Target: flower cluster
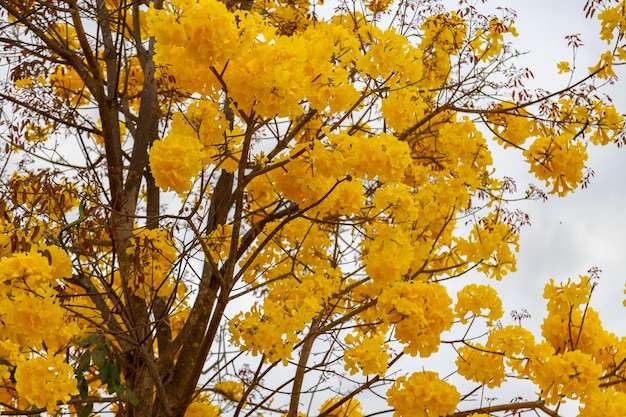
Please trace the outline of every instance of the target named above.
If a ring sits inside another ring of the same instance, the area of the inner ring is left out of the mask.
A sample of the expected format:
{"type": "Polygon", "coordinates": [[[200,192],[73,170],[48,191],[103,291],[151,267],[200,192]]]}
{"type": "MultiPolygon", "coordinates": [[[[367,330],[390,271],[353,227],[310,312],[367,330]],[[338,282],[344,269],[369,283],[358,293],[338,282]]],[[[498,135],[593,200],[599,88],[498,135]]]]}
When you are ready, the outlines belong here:
{"type": "Polygon", "coordinates": [[[242,382],[232,381],[224,381],[218,383],[213,386],[213,390],[223,396],[226,400],[237,402],[241,401],[243,395],[244,387],[242,382]]]}
{"type": "Polygon", "coordinates": [[[57,403],[64,403],[70,400],[71,396],[78,393],[73,367],[67,363],[64,355],[56,353],[62,352],[82,334],[75,319],[70,317],[67,310],[60,304],[55,287],[59,285],[60,280],[71,276],[72,268],[68,255],[58,247],[40,244],[32,246],[30,252],[16,252],[0,258],[0,309],[2,316],[0,323],[0,358],[2,362],[0,369],[0,378],[3,382],[0,390],[3,396],[10,398],[9,402],[24,400],[38,407],[48,407],[52,410],[57,408],[57,403]],[[14,371],[14,380],[9,371],[14,371]]]}
{"type": "Polygon", "coordinates": [[[53,409],[57,407],[57,402],[65,403],[70,400],[72,395],[77,395],[78,391],[74,377],[74,370],[72,366],[65,362],[62,355],[50,355],[49,357],[43,356],[34,357],[21,363],[16,367],[15,376],[15,387],[18,394],[30,403],[40,407],[49,407],[53,409]]]}
{"type": "Polygon", "coordinates": [[[480,316],[488,318],[490,320],[496,320],[502,317],[503,312],[502,302],[499,297],[496,290],[492,287],[487,285],[469,284],[457,293],[457,302],[454,309],[456,315],[464,325],[467,321],[467,314],[471,312],[471,317],[475,317],[480,316]],[[482,310],[489,310],[489,313],[484,314],[482,310]]]}
{"type": "Polygon", "coordinates": [[[219,407],[211,402],[202,395],[200,398],[192,402],[189,406],[185,412],[184,417],[221,417],[221,411],[219,407]]]}
{"type": "Polygon", "coordinates": [[[360,402],[355,398],[345,399],[341,397],[337,397],[326,400],[320,407],[319,414],[326,413],[325,415],[331,417],[362,417],[364,416],[360,402]],[[340,402],[341,404],[337,406],[340,402]]]}
{"type": "Polygon", "coordinates": [[[418,281],[396,283],[390,288],[385,290],[380,296],[377,308],[383,318],[395,324],[394,336],[405,346],[404,351],[414,356],[418,354],[423,357],[428,357],[439,349],[441,333],[452,326],[453,314],[450,307],[452,300],[448,295],[446,287],[437,283],[426,283],[418,281]]]}
{"type": "Polygon", "coordinates": [[[344,349],[344,358],[345,364],[344,368],[352,375],[360,371],[364,375],[376,375],[383,376],[387,369],[389,360],[391,356],[388,350],[389,346],[385,339],[385,334],[380,330],[374,333],[358,335],[350,334],[346,336],[345,343],[351,346],[344,349]]]}
{"type": "Polygon", "coordinates": [[[457,405],[460,400],[460,395],[456,388],[448,383],[440,379],[437,373],[429,371],[422,371],[398,378],[387,392],[388,402],[394,409],[394,417],[432,417],[452,414],[455,410],[457,405]]]}
{"type": "Polygon", "coordinates": [[[202,167],[202,147],[197,138],[173,134],[169,134],[165,139],[155,141],[151,148],[150,157],[150,162],[155,181],[158,186],[167,191],[171,190],[181,193],[188,191],[191,187],[191,179],[197,176],[202,167]]]}

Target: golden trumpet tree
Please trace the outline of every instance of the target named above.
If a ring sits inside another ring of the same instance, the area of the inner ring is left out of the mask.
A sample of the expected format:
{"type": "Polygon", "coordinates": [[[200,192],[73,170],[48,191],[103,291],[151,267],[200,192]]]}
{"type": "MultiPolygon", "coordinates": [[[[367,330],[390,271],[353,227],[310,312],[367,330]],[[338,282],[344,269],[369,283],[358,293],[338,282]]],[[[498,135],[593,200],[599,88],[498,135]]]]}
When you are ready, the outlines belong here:
{"type": "MultiPolygon", "coordinates": [[[[540,334],[500,322],[504,309],[494,288],[465,279],[469,270],[499,280],[515,270],[519,233],[528,218],[511,206],[513,199],[545,197],[539,186],[517,194],[513,179],[497,177],[490,151],[507,147],[512,157],[523,158],[549,194],[563,196],[586,182],[586,148],[624,141],[624,116],[596,91],[626,59],[624,1],[590,0],[585,8],[589,18],[599,19],[607,48],[595,65],[558,92],[532,91],[523,86],[531,71],[515,68],[515,13],[507,9],[491,14],[464,0],[452,11],[434,1],[408,0],[355,2],[171,0],[0,0],[3,73],[2,165],[0,259],[0,415],[235,416],[361,416],[387,412],[397,416],[489,416],[531,411],[557,417],[562,402],[579,401],[580,416],[620,415],[626,407],[626,339],[604,330],[597,313],[589,305],[595,274],[560,284],[550,281],[543,292],[549,309],[540,334]],[[503,386],[517,378],[526,380],[537,392],[536,400],[481,406],[469,401],[472,394],[503,386]],[[446,376],[426,360],[445,346],[454,352],[454,373],[446,376]]],[[[573,65],[554,62],[554,71],[571,73],[573,65]]],[[[580,43],[572,36],[570,45],[576,53],[580,43]]]]}

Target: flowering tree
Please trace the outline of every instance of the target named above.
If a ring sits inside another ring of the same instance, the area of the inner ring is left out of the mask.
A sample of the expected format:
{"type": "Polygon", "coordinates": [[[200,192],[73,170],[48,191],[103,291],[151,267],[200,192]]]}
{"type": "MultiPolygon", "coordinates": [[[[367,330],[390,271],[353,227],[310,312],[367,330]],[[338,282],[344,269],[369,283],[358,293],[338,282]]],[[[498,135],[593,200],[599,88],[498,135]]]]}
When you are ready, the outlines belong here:
{"type": "MultiPolygon", "coordinates": [[[[489,14],[462,0],[455,12],[434,1],[412,0],[315,4],[307,1],[125,0],[2,0],[0,39],[7,80],[2,83],[4,152],[0,228],[0,414],[159,416],[360,416],[388,412],[396,416],[486,416],[528,411],[556,416],[563,401],[578,400],[581,416],[619,415],[626,406],[626,339],[607,332],[589,303],[595,274],[561,284],[550,281],[543,290],[549,309],[540,334],[534,335],[517,323],[500,323],[503,307],[493,287],[463,281],[469,270],[500,280],[514,270],[519,230],[529,219],[511,206],[511,200],[567,194],[586,182],[586,147],[624,141],[624,118],[596,89],[615,75],[612,66],[626,62],[624,1],[589,0],[587,16],[599,19],[608,50],[585,74],[572,74],[573,64],[563,61],[554,68],[573,77],[564,89],[552,92],[528,90],[523,83],[533,73],[515,67],[516,51],[508,44],[516,34],[513,10],[489,14]],[[547,186],[518,193],[513,179],[496,177],[490,151],[499,145],[527,162],[532,173],[547,186]],[[538,392],[535,400],[479,406],[469,398],[523,378],[538,392]],[[445,346],[456,355],[452,375],[435,372],[426,359],[445,346]]],[[[573,35],[569,42],[575,53],[581,44],[573,35]]]]}

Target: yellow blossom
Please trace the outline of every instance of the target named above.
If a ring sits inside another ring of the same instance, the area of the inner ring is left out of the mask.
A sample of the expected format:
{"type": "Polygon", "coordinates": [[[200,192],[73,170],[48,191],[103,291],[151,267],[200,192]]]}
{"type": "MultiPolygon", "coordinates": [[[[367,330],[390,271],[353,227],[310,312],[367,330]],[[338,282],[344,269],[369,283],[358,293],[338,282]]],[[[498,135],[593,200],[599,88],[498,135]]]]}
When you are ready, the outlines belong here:
{"type": "Polygon", "coordinates": [[[615,36],[615,30],[621,28],[622,32],[626,24],[626,17],[623,8],[623,4],[617,4],[613,6],[606,6],[597,16],[601,24],[601,30],[600,35],[602,40],[605,40],[608,44],[615,36]]]}
{"type": "Polygon", "coordinates": [[[422,357],[428,357],[439,349],[441,333],[452,326],[453,315],[450,305],[452,301],[443,285],[436,283],[426,283],[417,281],[395,283],[392,287],[384,291],[379,297],[378,309],[385,319],[395,324],[395,337],[405,345],[404,351],[414,356],[418,354],[422,357]]]}
{"type": "Polygon", "coordinates": [[[362,407],[359,401],[355,398],[350,398],[346,400],[341,397],[336,397],[327,400],[320,406],[319,413],[326,413],[325,415],[329,417],[363,417],[362,407]],[[343,401],[340,406],[333,408],[332,411],[326,411],[331,409],[335,405],[341,401],[343,401]]]}
{"type": "Polygon", "coordinates": [[[490,388],[498,387],[505,381],[505,369],[503,361],[503,356],[497,352],[490,351],[488,347],[477,344],[464,346],[458,349],[459,356],[456,361],[459,374],[469,380],[483,384],[490,388]]]}
{"type": "Polygon", "coordinates": [[[386,11],[393,2],[392,0],[371,0],[366,3],[366,7],[372,12],[375,13],[382,13],[386,11]]]}
{"type": "Polygon", "coordinates": [[[609,387],[601,391],[595,390],[593,394],[585,397],[581,402],[583,403],[579,408],[579,412],[578,417],[595,417],[616,416],[621,415],[626,408],[626,393],[618,391],[615,387],[609,387]]]}
{"type": "Polygon", "coordinates": [[[345,342],[352,346],[344,350],[345,369],[352,375],[360,371],[364,375],[369,375],[376,374],[380,376],[384,375],[388,367],[388,362],[391,356],[388,351],[389,346],[385,341],[384,335],[381,331],[376,333],[357,336],[350,334],[345,338],[345,342]]]}
{"type": "Polygon", "coordinates": [[[192,182],[202,168],[202,147],[199,141],[192,137],[185,137],[174,134],[170,134],[164,139],[155,141],[150,151],[150,164],[155,181],[158,186],[166,191],[172,190],[181,193],[191,190],[192,182]]]}
{"type": "Polygon", "coordinates": [[[536,139],[524,153],[524,154],[531,166],[530,171],[536,175],[538,179],[545,181],[546,185],[553,186],[550,192],[563,196],[577,188],[582,179],[584,164],[588,157],[585,145],[581,142],[571,142],[571,135],[562,134],[552,137],[544,136],[536,139]]]}
{"type": "Polygon", "coordinates": [[[72,276],[73,268],[71,261],[67,253],[61,247],[54,245],[44,245],[37,246],[39,252],[49,257],[49,262],[52,267],[52,274],[56,279],[65,278],[69,278],[72,276]]]}
{"type": "Polygon", "coordinates": [[[540,388],[540,396],[545,399],[547,404],[552,405],[556,404],[564,397],[572,399],[583,399],[595,396],[599,390],[598,381],[602,373],[602,367],[595,362],[591,356],[579,351],[571,351],[561,354],[557,354],[535,364],[531,378],[540,388]]]}
{"type": "Polygon", "coordinates": [[[571,72],[570,63],[566,61],[562,61],[557,64],[558,72],[559,74],[571,72]]]}
{"type": "Polygon", "coordinates": [[[482,316],[492,320],[496,320],[502,317],[503,313],[502,303],[495,290],[491,286],[485,285],[470,284],[464,287],[457,295],[457,303],[455,306],[455,313],[462,323],[467,323],[467,313],[471,313],[475,316],[482,316]],[[489,314],[483,314],[482,310],[489,310],[489,314]]]}
{"type": "Polygon", "coordinates": [[[14,85],[19,89],[31,87],[34,83],[34,80],[30,77],[25,77],[14,81],[14,85]]]}
{"type": "Polygon", "coordinates": [[[613,68],[613,65],[616,60],[613,51],[606,51],[600,56],[600,60],[595,66],[589,67],[589,72],[595,74],[600,78],[605,79],[617,76],[613,68]]]}
{"type": "Polygon", "coordinates": [[[213,390],[223,396],[226,400],[237,402],[241,401],[244,389],[243,383],[235,381],[225,381],[217,383],[213,386],[213,390]]]}
{"type": "Polygon", "coordinates": [[[18,364],[15,372],[16,388],[19,395],[38,407],[48,407],[52,410],[57,409],[57,402],[65,403],[70,400],[72,395],[77,395],[78,391],[72,366],[63,361],[62,355],[48,357],[40,356],[30,359],[18,364]]]}
{"type": "Polygon", "coordinates": [[[46,257],[35,251],[28,253],[16,253],[11,256],[0,259],[0,281],[6,284],[12,281],[18,286],[23,282],[26,287],[37,288],[43,285],[54,283],[58,277],[54,275],[55,269],[50,263],[46,257]]]}
{"type": "Polygon", "coordinates": [[[201,399],[192,402],[189,406],[185,412],[184,417],[217,417],[221,416],[221,411],[219,407],[213,404],[205,398],[199,398],[201,399]]]}
{"type": "Polygon", "coordinates": [[[403,376],[398,378],[387,392],[387,400],[390,406],[394,407],[394,417],[436,417],[453,413],[460,399],[460,395],[456,388],[448,383],[439,379],[438,374],[430,371],[415,372],[409,376],[403,376]]]}

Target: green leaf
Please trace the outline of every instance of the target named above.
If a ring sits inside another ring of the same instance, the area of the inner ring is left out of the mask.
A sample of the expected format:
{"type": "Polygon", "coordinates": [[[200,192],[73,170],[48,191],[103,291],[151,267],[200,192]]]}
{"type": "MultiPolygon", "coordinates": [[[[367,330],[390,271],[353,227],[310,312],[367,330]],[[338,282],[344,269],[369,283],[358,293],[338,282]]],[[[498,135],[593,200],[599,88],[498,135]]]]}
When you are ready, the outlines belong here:
{"type": "Polygon", "coordinates": [[[128,399],[131,404],[135,406],[138,405],[139,401],[139,400],[136,394],[131,390],[127,388],[126,391],[128,399]]]}
{"type": "Polygon", "coordinates": [[[104,365],[106,358],[106,350],[101,348],[99,345],[91,354],[91,358],[98,368],[102,368],[104,365]]]}
{"type": "Polygon", "coordinates": [[[79,382],[78,384],[78,388],[81,399],[85,400],[86,399],[88,398],[88,389],[89,389],[87,381],[83,376],[79,382]]]}
{"type": "Polygon", "coordinates": [[[109,361],[103,361],[102,365],[100,366],[99,367],[99,374],[100,378],[103,383],[108,384],[110,379],[111,369],[110,364],[109,366],[109,361]]]}
{"type": "Polygon", "coordinates": [[[119,395],[123,394],[123,391],[119,391],[121,384],[120,370],[119,363],[115,361],[107,359],[107,364],[109,376],[109,379],[107,383],[108,393],[111,394],[116,393],[119,395]]]}
{"type": "Polygon", "coordinates": [[[92,334],[90,335],[84,339],[78,342],[78,345],[82,347],[89,347],[93,345],[100,337],[100,335],[98,334],[92,334]]]}
{"type": "Polygon", "coordinates": [[[120,391],[121,384],[120,369],[119,364],[117,361],[109,359],[105,359],[103,365],[99,369],[100,378],[103,383],[107,384],[107,390],[109,394],[117,393],[119,395],[123,394],[124,390],[120,391]]]}
{"type": "Polygon", "coordinates": [[[87,370],[91,362],[91,357],[92,355],[90,351],[86,351],[80,357],[77,369],[81,371],[81,373],[86,370],[87,370]]]}
{"type": "Polygon", "coordinates": [[[79,414],[79,417],[88,417],[91,412],[93,409],[93,403],[89,402],[84,405],[79,414]]]}

